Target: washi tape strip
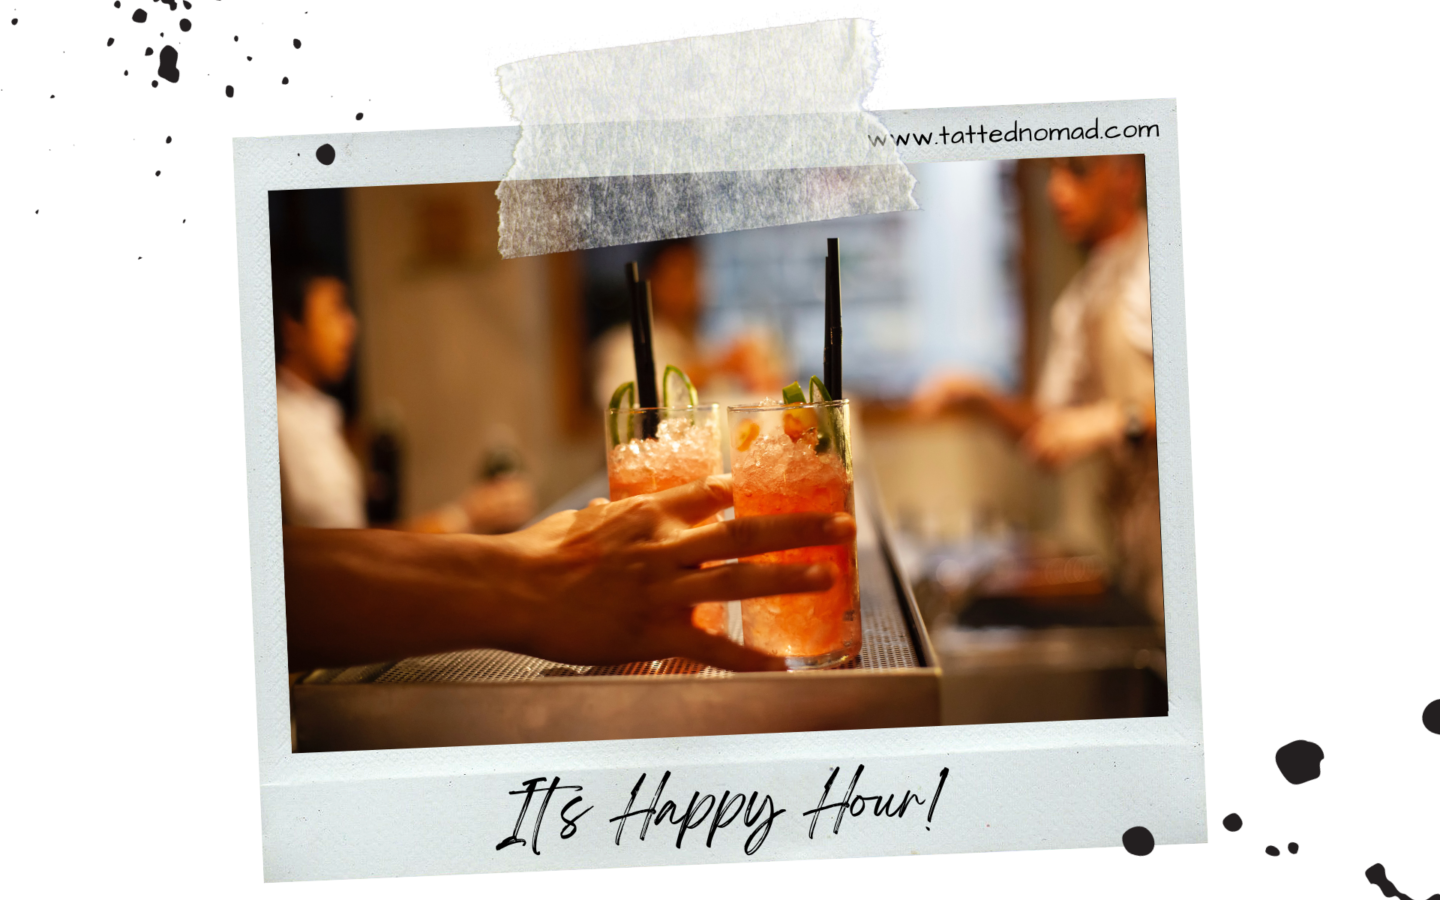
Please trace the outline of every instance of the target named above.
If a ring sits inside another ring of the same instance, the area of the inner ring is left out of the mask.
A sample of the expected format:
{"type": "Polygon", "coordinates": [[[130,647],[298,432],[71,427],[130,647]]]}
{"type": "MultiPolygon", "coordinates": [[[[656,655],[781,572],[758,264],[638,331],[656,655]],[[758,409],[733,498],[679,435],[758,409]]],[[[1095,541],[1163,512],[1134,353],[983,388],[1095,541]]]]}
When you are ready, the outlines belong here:
{"type": "Polygon", "coordinates": [[[870,21],[850,19],[545,57],[510,64],[499,69],[500,86],[522,128],[511,169],[500,186],[500,253],[512,257],[917,208],[911,194],[914,183],[882,124],[861,106],[874,83],[877,60],[870,21]]]}

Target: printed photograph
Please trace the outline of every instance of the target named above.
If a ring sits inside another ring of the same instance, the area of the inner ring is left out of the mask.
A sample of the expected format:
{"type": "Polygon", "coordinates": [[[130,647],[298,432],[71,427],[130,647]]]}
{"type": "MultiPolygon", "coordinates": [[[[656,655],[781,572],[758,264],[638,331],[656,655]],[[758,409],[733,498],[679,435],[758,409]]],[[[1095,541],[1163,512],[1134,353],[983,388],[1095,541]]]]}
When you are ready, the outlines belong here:
{"type": "Polygon", "coordinates": [[[1136,155],[911,164],[918,210],[513,259],[500,257],[496,182],[270,192],[275,375],[293,751],[314,752],[1166,716],[1167,706],[1159,492],[1144,157],[1136,155]]]}

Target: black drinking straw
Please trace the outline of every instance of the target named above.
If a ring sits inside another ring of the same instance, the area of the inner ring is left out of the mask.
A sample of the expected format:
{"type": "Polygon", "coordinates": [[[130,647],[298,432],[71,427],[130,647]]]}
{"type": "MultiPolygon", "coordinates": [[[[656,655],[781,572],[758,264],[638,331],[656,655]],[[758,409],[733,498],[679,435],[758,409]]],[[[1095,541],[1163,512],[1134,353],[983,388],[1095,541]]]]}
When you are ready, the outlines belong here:
{"type": "Polygon", "coordinates": [[[823,364],[823,381],[832,400],[842,400],[842,354],[841,293],[839,263],[838,238],[828,238],[827,245],[825,296],[825,338],[823,364]]]}
{"type": "MultiPolygon", "coordinates": [[[[639,281],[638,263],[632,261],[626,265],[626,275],[631,301],[631,322],[636,374],[636,400],[639,407],[649,409],[658,408],[659,402],[652,338],[653,331],[652,308],[649,281],[639,281]]],[[[641,416],[642,438],[655,438],[658,428],[658,413],[650,412],[641,416]]]]}

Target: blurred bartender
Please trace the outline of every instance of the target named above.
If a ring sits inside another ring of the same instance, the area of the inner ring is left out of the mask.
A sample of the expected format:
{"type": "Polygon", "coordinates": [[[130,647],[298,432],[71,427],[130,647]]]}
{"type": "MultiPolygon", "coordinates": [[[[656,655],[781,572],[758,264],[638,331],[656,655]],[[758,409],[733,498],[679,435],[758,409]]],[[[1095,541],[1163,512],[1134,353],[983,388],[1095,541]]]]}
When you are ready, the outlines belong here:
{"type": "MultiPolygon", "coordinates": [[[[704,353],[696,337],[704,303],[699,253],[691,241],[680,240],[663,245],[640,276],[650,280],[654,316],[652,338],[658,376],[667,364],[681,368],[698,387],[713,386],[718,380],[728,380],[734,388],[750,393],[779,390],[782,383],[778,355],[764,338],[757,335],[742,336],[718,353],[704,353]]],[[[597,403],[604,408],[619,385],[636,378],[630,324],[615,325],[598,339],[596,344],[594,394],[597,403]]]]}
{"type": "MultiPolygon", "coordinates": [[[[285,524],[319,528],[362,528],[366,526],[364,478],[359,464],[345,441],[341,405],[323,390],[343,381],[351,365],[358,324],[348,302],[346,286],[337,276],[317,269],[298,269],[277,274],[273,288],[277,397],[282,507],[285,524]]],[[[436,533],[493,533],[514,530],[535,513],[532,487],[522,476],[506,475],[471,488],[455,502],[402,523],[403,529],[436,533]]]]}
{"type": "Polygon", "coordinates": [[[1047,192],[1063,233],[1086,252],[1086,261],[1053,305],[1049,343],[1033,400],[1010,397],[973,378],[954,374],[935,377],[916,394],[914,408],[929,416],[948,406],[967,406],[988,414],[1014,436],[1036,461],[1058,468],[1093,453],[1104,452],[1110,464],[1105,507],[1111,511],[1120,593],[1142,604],[1157,624],[1163,622],[1158,474],[1143,155],[1059,159],[1052,162],[1047,192]]]}

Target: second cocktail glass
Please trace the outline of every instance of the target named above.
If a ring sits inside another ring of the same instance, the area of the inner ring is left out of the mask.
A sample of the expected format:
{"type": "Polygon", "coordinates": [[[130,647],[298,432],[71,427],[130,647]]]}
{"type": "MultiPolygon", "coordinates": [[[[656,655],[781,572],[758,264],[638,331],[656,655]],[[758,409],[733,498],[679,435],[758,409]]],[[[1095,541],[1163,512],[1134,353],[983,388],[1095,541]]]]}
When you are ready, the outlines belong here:
{"type": "MultiPolygon", "coordinates": [[[[735,518],[782,513],[821,512],[855,514],[848,400],[796,404],[728,407],[735,518]]],[[[744,600],[741,605],[745,645],[785,659],[790,669],[816,669],[837,666],[860,655],[862,637],[854,538],[842,545],[803,548],[748,557],[747,562],[806,564],[827,563],[836,568],[836,581],[828,591],[744,600]]]]}
{"type": "MultiPolygon", "coordinates": [[[[720,418],[717,404],[680,408],[612,408],[607,411],[607,468],[611,500],[615,501],[676,487],[723,472],[720,418]],[[644,438],[647,417],[654,427],[656,437],[644,438]]],[[[692,620],[696,626],[712,634],[728,634],[728,611],[725,602],[708,602],[695,605],[692,620]]]]}

